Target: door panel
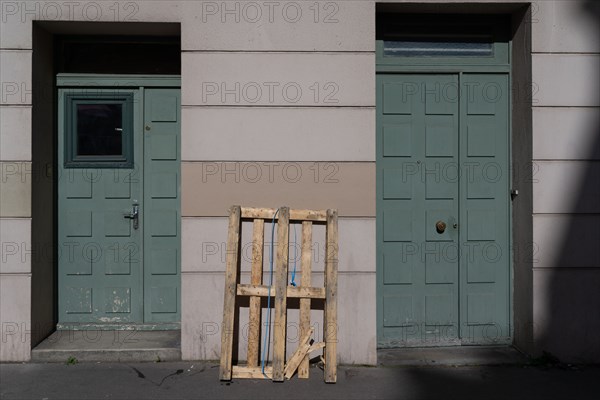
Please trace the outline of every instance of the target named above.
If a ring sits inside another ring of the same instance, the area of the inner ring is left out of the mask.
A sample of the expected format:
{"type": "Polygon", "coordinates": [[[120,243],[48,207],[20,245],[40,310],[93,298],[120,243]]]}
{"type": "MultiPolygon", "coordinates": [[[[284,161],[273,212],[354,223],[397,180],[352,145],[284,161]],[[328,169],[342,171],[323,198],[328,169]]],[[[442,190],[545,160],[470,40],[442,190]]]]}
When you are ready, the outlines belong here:
{"type": "MultiPolygon", "coordinates": [[[[141,198],[142,190],[140,175],[141,164],[135,163],[130,168],[111,168],[112,162],[108,161],[107,167],[96,167],[102,162],[102,155],[89,160],[81,158],[77,167],[66,167],[69,150],[68,146],[74,146],[71,150],[77,152],[77,143],[70,143],[78,129],[83,129],[76,119],[69,121],[67,108],[70,103],[62,100],[70,96],[78,101],[77,92],[61,90],[59,105],[58,165],[59,175],[58,245],[59,249],[59,323],[138,323],[143,321],[143,303],[141,237],[140,230],[132,229],[130,220],[123,217],[132,211],[132,203],[141,198]],[[83,167],[87,161],[91,164],[89,168],[83,167]]],[[[120,133],[125,139],[129,135],[133,135],[133,161],[142,158],[141,130],[136,117],[140,115],[140,100],[137,91],[113,91],[103,94],[100,90],[91,99],[88,94],[81,97],[84,102],[93,103],[100,119],[104,102],[110,103],[122,94],[132,95],[133,126],[128,129],[125,125],[108,128],[123,129],[120,133]]]]}
{"type": "Polygon", "coordinates": [[[393,346],[503,343],[510,340],[509,223],[509,131],[508,76],[500,74],[378,74],[377,79],[377,174],[378,316],[378,342],[381,347],[393,346]]]}
{"type": "Polygon", "coordinates": [[[462,122],[460,135],[461,163],[465,172],[460,182],[461,190],[460,208],[461,218],[460,241],[463,245],[463,255],[461,262],[461,335],[463,343],[476,343],[489,344],[510,341],[510,320],[509,267],[510,263],[509,236],[509,132],[508,128],[509,118],[508,76],[491,74],[464,74],[461,83],[461,118],[462,122]]]}
{"type": "Polygon", "coordinates": [[[458,234],[451,225],[458,215],[458,188],[455,182],[448,182],[446,175],[458,161],[458,75],[377,75],[377,86],[380,105],[378,109],[378,202],[379,264],[384,270],[379,275],[379,341],[381,345],[437,343],[441,337],[456,337],[458,329],[458,258],[445,257],[445,252],[451,253],[458,240],[458,234]],[[435,224],[441,220],[449,228],[438,232],[435,224]]]}
{"type": "Polygon", "coordinates": [[[180,214],[180,134],[180,89],[145,89],[144,94],[144,131],[146,147],[144,176],[147,183],[144,197],[145,211],[144,219],[150,226],[144,233],[144,254],[146,261],[144,272],[145,292],[145,321],[159,323],[180,321],[180,297],[179,293],[180,281],[180,214]]]}

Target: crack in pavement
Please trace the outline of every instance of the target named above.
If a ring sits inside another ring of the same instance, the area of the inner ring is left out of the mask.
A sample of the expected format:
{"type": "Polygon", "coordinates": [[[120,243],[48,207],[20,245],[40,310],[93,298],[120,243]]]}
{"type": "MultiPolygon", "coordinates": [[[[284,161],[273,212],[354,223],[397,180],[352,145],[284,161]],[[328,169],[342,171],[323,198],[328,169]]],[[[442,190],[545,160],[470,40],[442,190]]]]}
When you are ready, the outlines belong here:
{"type": "Polygon", "coordinates": [[[158,387],[159,387],[169,378],[173,376],[182,374],[184,371],[183,369],[179,369],[174,372],[163,377],[160,382],[156,382],[148,378],[138,369],[132,366],[128,366],[137,374],[138,378],[140,378],[146,380],[158,387]]]}

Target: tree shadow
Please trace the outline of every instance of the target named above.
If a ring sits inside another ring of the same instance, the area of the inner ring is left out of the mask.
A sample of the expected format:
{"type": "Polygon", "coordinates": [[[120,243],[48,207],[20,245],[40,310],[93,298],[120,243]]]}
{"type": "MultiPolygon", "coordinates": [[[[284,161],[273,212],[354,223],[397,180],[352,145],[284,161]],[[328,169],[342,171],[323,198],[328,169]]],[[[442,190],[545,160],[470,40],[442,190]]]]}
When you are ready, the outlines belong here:
{"type": "Polygon", "coordinates": [[[587,370],[565,370],[558,368],[543,368],[527,366],[479,366],[475,367],[445,367],[397,369],[398,382],[410,382],[409,388],[400,384],[398,388],[398,398],[416,400],[455,399],[466,400],[470,399],[477,400],[503,400],[510,399],[545,400],[577,398],[581,400],[588,399],[595,399],[600,388],[600,384],[594,377],[598,372],[598,368],[591,368],[587,370]]]}
{"type": "MultiPolygon", "coordinates": [[[[540,225],[547,230],[536,232],[536,237],[554,237],[539,244],[540,262],[534,264],[534,299],[541,304],[534,305],[534,335],[536,353],[547,352],[563,361],[571,363],[600,363],[600,228],[600,134],[600,108],[594,107],[589,109],[589,120],[585,124],[585,137],[590,139],[586,155],[579,161],[559,161],[566,169],[570,165],[580,164],[575,176],[568,177],[578,183],[574,192],[564,194],[565,200],[573,202],[566,213],[537,216],[545,221],[540,225]]],[[[594,0],[587,0],[581,4],[579,14],[582,21],[594,19],[596,28],[600,25],[600,3],[594,0]]],[[[600,84],[598,76],[589,78],[589,90],[597,90],[600,84]]],[[[556,185],[557,182],[540,182],[536,185],[556,185]]],[[[566,130],[565,135],[571,134],[566,130]]],[[[600,37],[597,31],[596,38],[600,37]]]]}

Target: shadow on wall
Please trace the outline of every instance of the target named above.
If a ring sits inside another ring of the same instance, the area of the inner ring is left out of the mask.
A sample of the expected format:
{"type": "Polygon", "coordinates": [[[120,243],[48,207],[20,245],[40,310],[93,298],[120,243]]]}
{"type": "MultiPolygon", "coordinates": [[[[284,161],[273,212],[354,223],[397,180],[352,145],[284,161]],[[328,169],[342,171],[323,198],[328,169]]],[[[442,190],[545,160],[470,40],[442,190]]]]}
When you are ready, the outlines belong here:
{"type": "MultiPolygon", "coordinates": [[[[584,166],[578,176],[569,176],[569,180],[577,180],[576,189],[571,193],[564,193],[572,202],[571,209],[565,214],[551,216],[553,221],[544,225],[550,232],[538,232],[537,236],[552,236],[560,238],[554,242],[554,248],[541,248],[552,244],[540,244],[538,254],[545,259],[534,263],[534,336],[538,355],[545,351],[550,353],[562,361],[572,363],[600,363],[600,188],[600,108],[592,108],[593,121],[589,121],[584,125],[591,130],[586,137],[592,138],[585,159],[589,161],[577,162],[584,166]]],[[[600,26],[600,3],[595,0],[585,0],[580,11],[582,21],[587,18],[594,18],[596,27],[600,26]]],[[[589,90],[598,90],[598,76],[590,78],[589,90]]],[[[539,181],[539,185],[548,184],[539,181]]],[[[567,135],[569,131],[561,133],[567,135]]]]}

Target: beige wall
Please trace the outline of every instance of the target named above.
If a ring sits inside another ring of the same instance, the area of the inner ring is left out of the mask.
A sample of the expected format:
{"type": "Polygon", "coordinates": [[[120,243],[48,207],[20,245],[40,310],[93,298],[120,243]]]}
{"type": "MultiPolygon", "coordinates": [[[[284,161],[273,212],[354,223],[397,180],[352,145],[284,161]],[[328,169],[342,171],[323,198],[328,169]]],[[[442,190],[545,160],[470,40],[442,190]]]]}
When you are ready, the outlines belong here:
{"type": "MultiPolygon", "coordinates": [[[[337,208],[340,214],[339,339],[338,352],[341,363],[376,363],[375,280],[375,117],[374,2],[336,2],[334,8],[321,1],[316,23],[308,2],[296,2],[302,7],[302,18],[293,23],[275,12],[273,22],[257,25],[240,20],[238,24],[231,18],[224,24],[220,18],[200,13],[199,19],[206,18],[206,24],[182,25],[182,100],[183,110],[182,143],[183,147],[182,184],[182,264],[183,283],[182,354],[185,359],[218,358],[220,345],[219,327],[222,317],[224,260],[221,256],[225,246],[227,209],[233,205],[322,209],[337,208]],[[332,12],[336,15],[328,23],[322,20],[332,12]]],[[[289,323],[293,331],[295,314],[291,310],[289,323]]],[[[246,357],[243,341],[240,345],[240,358],[246,357]]],[[[322,321],[322,315],[315,312],[313,322],[322,321]]],[[[240,321],[242,327],[248,315],[242,314],[240,321]]],[[[322,274],[314,277],[322,286],[322,274]]],[[[288,351],[296,347],[291,342],[288,351]]]]}
{"type": "MultiPolygon", "coordinates": [[[[340,234],[356,235],[342,240],[340,257],[340,357],[342,361],[372,364],[375,360],[375,333],[374,164],[374,87],[375,1],[337,1],[321,3],[318,17],[308,8],[314,2],[297,2],[302,8],[302,17],[294,22],[294,8],[276,9],[271,21],[256,22],[250,8],[243,9],[243,2],[227,2],[228,9],[240,7],[239,22],[233,14],[222,15],[222,2],[164,1],[122,3],[117,14],[111,2],[80,1],[74,8],[60,2],[31,2],[26,10],[23,2],[2,2],[17,8],[4,9],[0,29],[0,80],[3,86],[0,101],[0,164],[2,168],[0,218],[4,259],[0,273],[2,338],[0,345],[0,360],[29,360],[31,309],[31,260],[25,255],[31,247],[31,114],[32,20],[95,21],[180,22],[182,37],[184,216],[183,220],[182,339],[183,358],[216,358],[219,349],[214,335],[202,330],[203,322],[220,322],[223,275],[221,263],[208,267],[194,258],[198,243],[222,242],[226,208],[233,202],[284,203],[299,207],[340,207],[340,234]],[[214,182],[207,186],[196,185],[202,178],[202,166],[222,166],[223,160],[243,169],[241,162],[299,164],[306,175],[332,162],[343,179],[330,185],[315,183],[285,187],[281,181],[254,183],[242,176],[238,184],[214,182]],[[12,255],[14,242],[20,245],[12,255]]],[[[600,263],[597,243],[600,214],[597,189],[599,160],[597,75],[600,47],[596,23],[582,7],[583,1],[534,1],[532,24],[533,39],[534,241],[538,248],[534,262],[534,325],[538,347],[568,359],[600,358],[596,333],[600,330],[599,313],[588,311],[600,309],[600,263]]],[[[70,25],[74,32],[93,31],[97,25],[70,25]]],[[[477,1],[478,7],[514,1],[477,1]]],[[[466,3],[462,0],[451,0],[444,3],[466,3]]]]}
{"type": "MultiPolygon", "coordinates": [[[[31,339],[31,261],[32,257],[31,220],[32,159],[31,148],[31,95],[32,81],[31,77],[32,53],[30,49],[7,49],[3,43],[0,47],[0,258],[0,360],[13,361],[28,361],[30,357],[31,339]]],[[[4,38],[4,30],[0,33],[4,38]]]]}

